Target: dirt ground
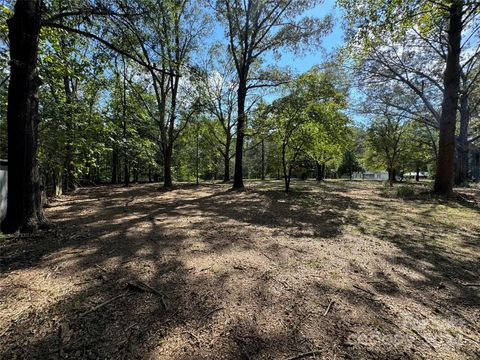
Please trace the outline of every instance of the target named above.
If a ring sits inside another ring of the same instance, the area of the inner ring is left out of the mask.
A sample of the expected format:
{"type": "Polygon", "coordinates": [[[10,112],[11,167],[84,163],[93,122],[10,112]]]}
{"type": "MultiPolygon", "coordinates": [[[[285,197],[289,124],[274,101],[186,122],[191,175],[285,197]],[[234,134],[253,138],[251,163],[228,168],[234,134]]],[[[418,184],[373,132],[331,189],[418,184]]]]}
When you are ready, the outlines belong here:
{"type": "Polygon", "coordinates": [[[319,185],[312,181],[293,183],[294,194],[284,195],[281,182],[249,182],[245,192],[230,192],[228,185],[219,184],[196,186],[180,185],[172,192],[158,191],[158,184],[81,189],[71,196],[61,196],[45,212],[57,227],[34,235],[0,238],[0,359],[287,359],[306,358],[329,359],[480,359],[480,208],[471,199],[480,199],[480,190],[470,190],[456,200],[446,201],[419,195],[410,199],[400,199],[380,183],[361,181],[327,181],[319,185]]]}

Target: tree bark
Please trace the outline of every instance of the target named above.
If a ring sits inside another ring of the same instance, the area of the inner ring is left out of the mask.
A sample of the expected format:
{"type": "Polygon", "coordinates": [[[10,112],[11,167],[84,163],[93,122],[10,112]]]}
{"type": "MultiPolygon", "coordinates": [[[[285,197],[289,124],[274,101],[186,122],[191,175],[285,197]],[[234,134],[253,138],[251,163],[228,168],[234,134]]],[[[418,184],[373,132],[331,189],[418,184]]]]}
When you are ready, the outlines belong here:
{"type": "Polygon", "coordinates": [[[167,146],[164,153],[164,188],[167,189],[172,189],[173,186],[171,168],[172,152],[172,148],[169,146],[167,146]]]}
{"type": "Polygon", "coordinates": [[[235,168],[233,189],[244,189],[243,178],[243,153],[244,131],[245,123],[246,121],[245,106],[247,90],[246,85],[246,80],[241,78],[239,85],[238,92],[237,131],[236,145],[235,158],[235,168]]]}
{"type": "Polygon", "coordinates": [[[41,16],[41,1],[16,1],[13,17],[8,20],[11,66],[8,94],[7,124],[8,140],[8,201],[6,217],[0,226],[4,233],[12,233],[18,230],[32,231],[46,223],[41,202],[41,188],[37,157],[38,141],[38,124],[39,120],[38,107],[38,90],[40,82],[36,66],[37,64],[38,46],[41,16]]]}
{"type": "Polygon", "coordinates": [[[465,92],[460,95],[460,125],[459,134],[457,138],[456,149],[456,154],[457,156],[455,164],[455,185],[462,186],[466,186],[468,179],[468,130],[470,119],[470,114],[468,94],[465,92]]]}
{"type": "Polygon", "coordinates": [[[64,75],[63,79],[65,95],[66,105],[67,110],[65,116],[66,114],[66,143],[65,148],[64,171],[64,192],[68,192],[75,191],[76,187],[75,182],[75,172],[73,160],[73,108],[72,108],[74,99],[73,98],[73,94],[70,77],[64,75]]]}
{"type": "Polygon", "coordinates": [[[116,184],[117,182],[117,171],[118,155],[116,150],[114,149],[112,153],[112,165],[111,182],[112,184],[116,184]]]}
{"type": "Polygon", "coordinates": [[[196,177],[196,184],[198,187],[199,183],[199,124],[200,126],[199,122],[197,122],[196,127],[196,166],[195,164],[196,169],[195,173],[196,177]]]}
{"type": "Polygon", "coordinates": [[[223,182],[229,182],[230,180],[230,152],[229,148],[230,144],[228,140],[227,139],[227,144],[225,149],[224,158],[224,173],[223,182]],[[228,145],[228,149],[227,147],[228,145]]]}
{"type": "Polygon", "coordinates": [[[265,147],[264,140],[262,137],[261,144],[261,179],[262,181],[265,180],[265,147]]]}
{"type": "Polygon", "coordinates": [[[420,169],[418,165],[417,164],[416,171],[416,182],[419,182],[420,180],[420,176],[419,172],[420,174],[420,169]]]}
{"type": "Polygon", "coordinates": [[[128,154],[128,150],[127,129],[127,122],[126,113],[127,109],[126,92],[126,75],[127,77],[126,64],[125,59],[123,59],[123,87],[122,106],[123,128],[124,154],[124,186],[128,188],[130,181],[129,163],[128,154]]]}
{"type": "Polygon", "coordinates": [[[326,168],[325,164],[320,164],[317,160],[316,165],[316,179],[317,181],[321,181],[324,180],[325,176],[325,168],[326,168]]]}
{"type": "Polygon", "coordinates": [[[453,181],[455,149],[455,136],[456,118],[458,103],[460,83],[460,63],[461,41],[463,0],[456,0],[451,3],[449,12],[448,43],[448,49],[446,67],[444,74],[444,88],[442,106],[442,110],[439,127],[440,128],[439,139],[437,167],[437,172],[434,186],[434,190],[436,194],[446,195],[452,192],[453,188],[453,181]]]}
{"type": "Polygon", "coordinates": [[[282,146],[282,165],[284,178],[285,188],[285,192],[287,193],[289,192],[290,182],[291,171],[291,167],[290,165],[288,171],[287,172],[286,152],[286,146],[284,143],[282,146]]]}
{"type": "Polygon", "coordinates": [[[390,186],[394,186],[393,185],[396,181],[396,170],[393,168],[389,168],[388,171],[388,179],[390,186]]]}

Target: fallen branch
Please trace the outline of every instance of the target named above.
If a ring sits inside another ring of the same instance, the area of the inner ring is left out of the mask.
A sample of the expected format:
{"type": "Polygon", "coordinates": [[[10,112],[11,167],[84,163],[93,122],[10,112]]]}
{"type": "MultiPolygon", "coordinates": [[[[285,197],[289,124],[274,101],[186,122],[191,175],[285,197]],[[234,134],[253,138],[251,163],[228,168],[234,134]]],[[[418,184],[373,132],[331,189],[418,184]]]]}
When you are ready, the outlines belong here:
{"type": "Polygon", "coordinates": [[[196,335],[191,332],[187,331],[185,331],[181,333],[190,335],[197,343],[197,346],[199,346],[199,348],[201,343],[200,340],[196,335]]]}
{"type": "Polygon", "coordinates": [[[429,342],[420,334],[416,330],[412,328],[411,331],[416,335],[429,346],[432,350],[436,352],[436,348],[429,342]]]}
{"type": "Polygon", "coordinates": [[[260,253],[263,255],[268,259],[273,262],[275,260],[264,253],[262,252],[260,253]]]}
{"type": "Polygon", "coordinates": [[[357,289],[365,292],[371,295],[372,296],[376,296],[376,294],[368,290],[356,285],[353,285],[353,287],[357,289]]]}
{"type": "Polygon", "coordinates": [[[129,292],[130,291],[127,291],[108,300],[80,314],[79,316],[82,317],[99,309],[105,306],[118,299],[126,296],[129,292]]]}
{"type": "Polygon", "coordinates": [[[208,317],[216,312],[226,309],[223,307],[219,307],[215,309],[214,309],[205,315],[203,318],[204,319],[208,318],[208,317]]]}
{"type": "Polygon", "coordinates": [[[108,272],[106,269],[97,264],[95,264],[96,267],[102,271],[106,273],[108,272]]]}
{"type": "Polygon", "coordinates": [[[130,287],[141,291],[151,292],[159,296],[161,300],[163,306],[165,310],[167,310],[167,306],[165,300],[166,295],[156,289],[141,281],[138,280],[134,281],[129,281],[126,285],[130,287]]]}
{"type": "Polygon", "coordinates": [[[284,360],[295,360],[300,359],[311,356],[320,355],[321,353],[321,351],[319,350],[315,350],[313,351],[307,352],[288,358],[284,360]]]}
{"type": "Polygon", "coordinates": [[[332,306],[335,302],[335,301],[333,298],[328,305],[327,309],[326,310],[323,315],[324,316],[326,316],[330,310],[332,306]]]}
{"type": "Polygon", "coordinates": [[[302,249],[298,249],[293,247],[291,247],[287,245],[285,245],[285,247],[293,251],[299,252],[302,253],[308,253],[308,252],[302,249]]]}
{"type": "Polygon", "coordinates": [[[10,323],[4,330],[0,335],[0,337],[2,337],[12,328],[13,324],[14,323],[10,323]]]}

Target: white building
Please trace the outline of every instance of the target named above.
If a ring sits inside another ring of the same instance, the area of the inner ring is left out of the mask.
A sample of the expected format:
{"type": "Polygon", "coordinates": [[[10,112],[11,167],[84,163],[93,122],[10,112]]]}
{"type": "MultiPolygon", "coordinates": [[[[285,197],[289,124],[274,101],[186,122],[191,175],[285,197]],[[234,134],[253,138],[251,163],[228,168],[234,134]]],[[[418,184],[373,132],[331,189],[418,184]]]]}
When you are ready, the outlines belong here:
{"type": "Polygon", "coordinates": [[[352,175],[352,179],[357,179],[376,180],[381,181],[388,180],[388,172],[384,171],[378,172],[369,171],[366,171],[362,172],[354,172],[352,175]]]}

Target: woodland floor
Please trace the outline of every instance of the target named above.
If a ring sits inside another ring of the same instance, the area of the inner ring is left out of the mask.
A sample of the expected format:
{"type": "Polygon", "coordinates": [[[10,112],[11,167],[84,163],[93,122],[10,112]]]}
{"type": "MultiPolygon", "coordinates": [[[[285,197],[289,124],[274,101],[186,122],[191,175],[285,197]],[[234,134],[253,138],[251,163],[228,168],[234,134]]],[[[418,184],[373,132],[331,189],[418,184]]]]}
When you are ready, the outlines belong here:
{"type": "Polygon", "coordinates": [[[229,185],[180,186],[172,192],[159,192],[157,184],[81,189],[73,195],[57,198],[45,212],[57,227],[33,236],[5,237],[0,240],[0,359],[100,359],[287,359],[318,350],[316,359],[480,359],[480,190],[465,190],[462,197],[447,201],[431,198],[425,192],[410,199],[399,199],[380,183],[360,181],[293,182],[294,194],[284,195],[281,181],[248,182],[245,192],[228,192],[229,185]]]}

